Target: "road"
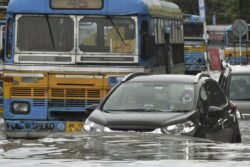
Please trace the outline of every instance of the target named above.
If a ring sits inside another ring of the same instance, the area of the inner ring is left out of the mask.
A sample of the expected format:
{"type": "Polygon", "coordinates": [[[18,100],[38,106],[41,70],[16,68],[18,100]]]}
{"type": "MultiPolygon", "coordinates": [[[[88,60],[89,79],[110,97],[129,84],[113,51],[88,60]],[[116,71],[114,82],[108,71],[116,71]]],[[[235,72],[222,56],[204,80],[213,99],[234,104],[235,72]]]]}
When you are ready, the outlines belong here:
{"type": "Polygon", "coordinates": [[[0,138],[0,161],[1,165],[9,167],[20,166],[32,166],[36,165],[37,167],[48,166],[53,166],[57,165],[62,166],[117,166],[126,164],[129,166],[152,166],[152,162],[156,166],[176,166],[176,164],[181,166],[185,165],[190,166],[214,166],[216,161],[216,165],[224,166],[236,166],[234,165],[246,166],[250,165],[250,121],[240,121],[240,125],[243,142],[238,144],[223,143],[195,138],[189,138],[181,136],[173,136],[156,134],[144,133],[85,133],[52,135],[45,138],[35,140],[15,139],[6,139],[4,135],[2,120],[0,120],[1,125],[0,138]]]}

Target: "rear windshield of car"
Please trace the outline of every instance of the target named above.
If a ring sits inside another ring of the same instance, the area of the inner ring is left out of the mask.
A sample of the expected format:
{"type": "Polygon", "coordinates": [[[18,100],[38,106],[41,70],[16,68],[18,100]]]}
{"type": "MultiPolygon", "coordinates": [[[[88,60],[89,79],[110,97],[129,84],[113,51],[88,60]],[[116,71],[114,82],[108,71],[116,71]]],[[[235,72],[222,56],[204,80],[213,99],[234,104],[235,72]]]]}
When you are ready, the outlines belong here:
{"type": "Polygon", "coordinates": [[[132,111],[162,111],[166,112],[173,111],[187,111],[192,109],[194,105],[194,85],[187,83],[180,83],[158,82],[159,83],[151,82],[129,82],[121,85],[112,93],[105,103],[102,108],[105,111],[125,111],[123,110],[132,111]]]}
{"type": "Polygon", "coordinates": [[[248,74],[235,74],[231,76],[231,78],[229,88],[229,96],[230,100],[250,100],[250,75],[248,74]]]}

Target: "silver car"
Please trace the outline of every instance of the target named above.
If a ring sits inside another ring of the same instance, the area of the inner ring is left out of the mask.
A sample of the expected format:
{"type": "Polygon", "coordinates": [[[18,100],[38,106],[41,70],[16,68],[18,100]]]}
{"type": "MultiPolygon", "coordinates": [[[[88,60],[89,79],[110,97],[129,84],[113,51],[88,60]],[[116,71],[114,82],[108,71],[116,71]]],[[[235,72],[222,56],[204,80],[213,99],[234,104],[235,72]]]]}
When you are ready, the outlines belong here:
{"type": "Polygon", "coordinates": [[[249,119],[250,117],[250,65],[233,65],[225,64],[222,71],[219,79],[219,83],[223,90],[230,100],[234,102],[237,106],[238,109],[244,118],[245,119],[249,119]]]}

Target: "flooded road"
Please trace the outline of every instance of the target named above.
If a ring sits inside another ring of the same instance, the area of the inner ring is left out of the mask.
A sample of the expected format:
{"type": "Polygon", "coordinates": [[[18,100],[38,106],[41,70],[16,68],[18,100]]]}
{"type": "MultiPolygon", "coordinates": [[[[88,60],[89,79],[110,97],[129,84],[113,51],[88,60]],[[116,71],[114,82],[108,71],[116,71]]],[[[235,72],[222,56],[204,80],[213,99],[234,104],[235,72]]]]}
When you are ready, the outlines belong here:
{"type": "Polygon", "coordinates": [[[5,139],[3,130],[0,131],[0,165],[5,167],[24,166],[28,167],[33,166],[41,167],[46,166],[105,166],[169,166],[173,167],[177,165],[182,166],[219,166],[233,166],[237,165],[246,166],[250,166],[250,121],[241,121],[240,124],[243,142],[238,144],[222,143],[195,138],[188,138],[180,136],[173,136],[144,133],[98,133],[100,134],[89,133],[67,134],[53,135],[43,138],[34,140],[16,139],[5,139]]]}

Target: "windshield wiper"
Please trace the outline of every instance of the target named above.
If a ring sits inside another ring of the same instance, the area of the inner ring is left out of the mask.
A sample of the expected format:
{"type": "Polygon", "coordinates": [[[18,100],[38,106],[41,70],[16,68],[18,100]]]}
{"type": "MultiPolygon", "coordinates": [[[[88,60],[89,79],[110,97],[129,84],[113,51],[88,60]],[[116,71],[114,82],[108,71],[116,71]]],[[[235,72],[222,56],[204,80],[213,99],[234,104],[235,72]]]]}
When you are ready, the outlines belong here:
{"type": "Polygon", "coordinates": [[[117,27],[110,16],[107,16],[108,19],[112,25],[115,29],[120,39],[123,43],[124,47],[126,47],[126,45],[125,41],[122,36],[117,27]]]}
{"type": "Polygon", "coordinates": [[[51,26],[48,15],[46,14],[45,16],[47,25],[49,29],[50,34],[50,38],[53,45],[54,50],[55,49],[55,45],[53,35],[51,26]]]}

